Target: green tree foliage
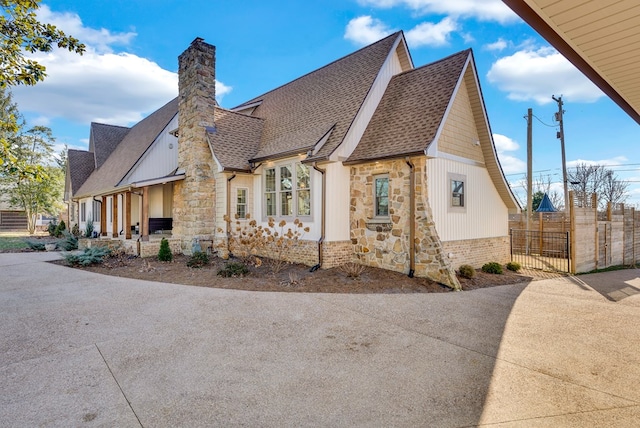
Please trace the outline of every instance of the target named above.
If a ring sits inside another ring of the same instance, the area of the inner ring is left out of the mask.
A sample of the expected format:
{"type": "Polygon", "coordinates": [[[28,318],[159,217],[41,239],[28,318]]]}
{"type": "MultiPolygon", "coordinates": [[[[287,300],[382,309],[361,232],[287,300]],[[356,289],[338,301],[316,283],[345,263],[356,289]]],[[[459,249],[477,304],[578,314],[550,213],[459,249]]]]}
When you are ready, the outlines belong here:
{"type": "Polygon", "coordinates": [[[532,211],[535,212],[538,208],[544,196],[544,192],[540,191],[536,191],[532,196],[532,211]]]}
{"type": "Polygon", "coordinates": [[[85,52],[85,45],[71,36],[67,36],[53,25],[39,22],[36,18],[36,11],[40,6],[41,0],[0,0],[0,75],[0,104],[4,104],[0,117],[0,173],[18,175],[30,174],[38,176],[42,171],[20,163],[12,149],[10,136],[18,133],[21,126],[17,109],[4,92],[6,87],[20,85],[34,85],[46,77],[45,67],[36,61],[25,56],[30,53],[43,52],[50,52],[54,46],[81,54],[85,52]]]}
{"type": "Polygon", "coordinates": [[[43,173],[38,175],[28,174],[5,174],[2,179],[3,192],[9,203],[24,210],[27,216],[29,233],[33,234],[35,230],[37,215],[45,213],[55,216],[61,209],[62,194],[64,186],[64,173],[56,163],[53,151],[53,144],[55,140],[49,128],[37,126],[21,134],[12,137],[12,149],[17,161],[31,169],[38,168],[43,173]]]}
{"type": "Polygon", "coordinates": [[[170,248],[168,240],[164,238],[162,238],[158,255],[158,260],[161,261],[172,261],[173,256],[170,248]]]}

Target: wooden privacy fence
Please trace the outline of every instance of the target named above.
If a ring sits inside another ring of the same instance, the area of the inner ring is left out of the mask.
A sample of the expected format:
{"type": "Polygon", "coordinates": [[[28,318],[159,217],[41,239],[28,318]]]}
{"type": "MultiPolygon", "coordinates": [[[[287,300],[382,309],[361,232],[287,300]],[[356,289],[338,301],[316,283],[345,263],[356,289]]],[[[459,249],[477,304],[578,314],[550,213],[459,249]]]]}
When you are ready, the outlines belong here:
{"type": "Polygon", "coordinates": [[[640,255],[640,213],[633,208],[628,208],[621,204],[609,205],[605,211],[598,211],[596,194],[585,195],[569,191],[569,213],[562,212],[554,213],[533,213],[529,220],[529,230],[526,226],[526,213],[510,216],[509,229],[522,232],[512,233],[512,260],[528,267],[550,270],[565,270],[562,260],[566,260],[566,269],[572,273],[581,273],[618,265],[635,265],[640,255]],[[562,236],[566,236],[568,257],[564,259],[564,254],[560,251],[562,236]],[[531,255],[541,258],[541,262],[531,255]],[[522,253],[527,257],[521,258],[522,253]]]}

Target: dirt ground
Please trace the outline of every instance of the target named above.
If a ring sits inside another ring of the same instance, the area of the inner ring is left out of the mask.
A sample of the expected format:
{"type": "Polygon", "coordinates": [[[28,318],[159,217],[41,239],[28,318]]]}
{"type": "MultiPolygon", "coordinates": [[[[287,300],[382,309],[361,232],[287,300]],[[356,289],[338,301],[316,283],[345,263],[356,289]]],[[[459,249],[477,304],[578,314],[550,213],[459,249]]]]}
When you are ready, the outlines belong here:
{"type": "MultiPolygon", "coordinates": [[[[108,275],[197,286],[258,291],[309,292],[342,293],[416,293],[447,292],[451,289],[425,278],[409,278],[406,274],[368,267],[356,278],[350,278],[342,268],[321,269],[311,272],[308,266],[297,264],[285,264],[281,271],[273,274],[268,260],[262,260],[262,265],[248,264],[249,273],[242,277],[225,278],[217,274],[229,262],[213,256],[210,264],[200,268],[191,268],[187,266],[188,256],[176,255],[172,262],[160,262],[153,258],[144,259],[123,255],[116,257],[107,258],[103,264],[79,268],[85,270],[108,275]]],[[[478,271],[473,279],[459,278],[464,291],[480,288],[531,281],[533,277],[512,272],[506,270],[502,275],[489,274],[478,271]]],[[[58,260],[57,264],[66,264],[58,260]]]]}

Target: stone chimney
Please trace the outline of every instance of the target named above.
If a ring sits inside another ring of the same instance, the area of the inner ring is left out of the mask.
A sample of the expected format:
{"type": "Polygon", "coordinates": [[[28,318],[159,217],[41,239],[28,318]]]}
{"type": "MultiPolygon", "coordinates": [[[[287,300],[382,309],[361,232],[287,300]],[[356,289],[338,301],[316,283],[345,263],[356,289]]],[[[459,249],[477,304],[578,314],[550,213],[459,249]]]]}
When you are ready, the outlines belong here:
{"type": "Polygon", "coordinates": [[[212,239],[215,233],[215,164],[208,144],[205,127],[214,125],[215,89],[215,46],[206,43],[200,38],[196,38],[191,44],[179,57],[179,101],[178,168],[185,171],[185,179],[174,184],[173,211],[173,236],[181,238],[183,251],[187,254],[191,253],[193,239],[212,239]]]}

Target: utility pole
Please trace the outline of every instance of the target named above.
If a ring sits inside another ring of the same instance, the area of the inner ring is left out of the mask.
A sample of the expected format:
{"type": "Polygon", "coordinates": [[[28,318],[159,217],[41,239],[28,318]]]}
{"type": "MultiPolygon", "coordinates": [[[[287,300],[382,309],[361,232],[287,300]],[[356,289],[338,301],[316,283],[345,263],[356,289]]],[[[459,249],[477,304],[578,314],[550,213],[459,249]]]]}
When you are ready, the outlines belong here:
{"type": "Polygon", "coordinates": [[[532,110],[530,107],[526,116],[527,122],[527,206],[526,211],[527,216],[526,227],[528,231],[530,228],[530,221],[532,214],[532,115],[532,110]]]}
{"type": "Polygon", "coordinates": [[[564,136],[563,117],[564,110],[563,109],[563,105],[562,96],[558,97],[552,96],[552,99],[557,102],[558,106],[558,111],[555,115],[555,118],[559,123],[560,130],[557,134],[557,138],[559,138],[561,142],[562,165],[563,175],[564,197],[565,212],[569,214],[569,206],[568,183],[566,167],[565,146],[564,136]]]}

